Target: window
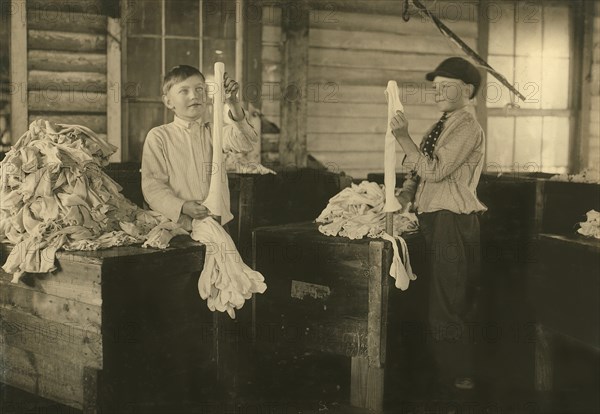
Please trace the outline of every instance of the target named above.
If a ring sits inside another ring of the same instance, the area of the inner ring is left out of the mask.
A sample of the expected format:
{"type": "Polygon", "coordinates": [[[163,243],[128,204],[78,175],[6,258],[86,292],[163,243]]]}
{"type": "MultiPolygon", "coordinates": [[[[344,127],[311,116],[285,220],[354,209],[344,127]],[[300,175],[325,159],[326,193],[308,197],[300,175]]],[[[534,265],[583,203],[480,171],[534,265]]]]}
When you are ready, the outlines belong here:
{"type": "Polygon", "coordinates": [[[526,2],[516,2],[495,3],[488,10],[489,31],[488,60],[491,66],[506,77],[526,97],[525,102],[514,96],[492,76],[488,74],[488,82],[484,95],[487,107],[487,166],[489,170],[512,171],[541,171],[551,173],[565,173],[568,167],[572,114],[571,94],[572,48],[572,11],[567,3],[526,2]],[[511,108],[511,104],[516,104],[519,108],[511,108]]]}
{"type": "Polygon", "coordinates": [[[236,65],[241,65],[240,59],[236,57],[236,42],[240,19],[235,18],[239,15],[240,1],[220,0],[129,0],[124,2],[125,9],[123,15],[126,27],[126,43],[123,62],[124,74],[124,99],[123,112],[125,140],[124,141],[124,161],[140,161],[143,145],[147,132],[153,127],[171,121],[174,115],[164,107],[161,98],[161,85],[164,74],[172,67],[181,64],[188,64],[199,68],[205,74],[207,81],[211,80],[214,64],[218,61],[224,62],[226,70],[240,82],[236,65]]]}

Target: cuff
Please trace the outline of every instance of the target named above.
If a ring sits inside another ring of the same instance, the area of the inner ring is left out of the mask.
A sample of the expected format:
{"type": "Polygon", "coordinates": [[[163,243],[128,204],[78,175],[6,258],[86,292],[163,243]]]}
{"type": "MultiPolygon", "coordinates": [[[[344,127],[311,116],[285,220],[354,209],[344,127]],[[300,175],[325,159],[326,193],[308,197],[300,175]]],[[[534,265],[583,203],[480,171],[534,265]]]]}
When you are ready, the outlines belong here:
{"type": "Polygon", "coordinates": [[[256,143],[258,139],[258,135],[254,128],[247,119],[245,110],[242,107],[242,110],[244,115],[243,119],[235,121],[232,115],[231,110],[229,110],[228,115],[236,127],[248,138],[254,143],[256,143]]]}
{"type": "Polygon", "coordinates": [[[167,211],[165,211],[164,215],[172,221],[175,222],[179,222],[182,211],[183,204],[185,203],[185,200],[177,198],[173,198],[173,199],[168,208],[167,211]]]}
{"type": "Polygon", "coordinates": [[[401,164],[404,167],[409,169],[410,170],[417,170],[417,166],[422,156],[420,152],[415,152],[411,154],[405,154],[401,164]]]}

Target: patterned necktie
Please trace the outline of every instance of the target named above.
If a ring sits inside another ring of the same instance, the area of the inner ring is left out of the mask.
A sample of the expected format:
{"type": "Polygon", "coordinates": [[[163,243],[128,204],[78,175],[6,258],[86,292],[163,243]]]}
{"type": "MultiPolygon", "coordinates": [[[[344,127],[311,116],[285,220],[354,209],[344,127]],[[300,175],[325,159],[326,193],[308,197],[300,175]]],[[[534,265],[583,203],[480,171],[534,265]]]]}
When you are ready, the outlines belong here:
{"type": "Polygon", "coordinates": [[[445,122],[448,117],[448,113],[444,112],[442,116],[431,131],[427,136],[424,143],[423,147],[423,151],[429,158],[433,158],[433,153],[435,146],[443,128],[445,122]]]}

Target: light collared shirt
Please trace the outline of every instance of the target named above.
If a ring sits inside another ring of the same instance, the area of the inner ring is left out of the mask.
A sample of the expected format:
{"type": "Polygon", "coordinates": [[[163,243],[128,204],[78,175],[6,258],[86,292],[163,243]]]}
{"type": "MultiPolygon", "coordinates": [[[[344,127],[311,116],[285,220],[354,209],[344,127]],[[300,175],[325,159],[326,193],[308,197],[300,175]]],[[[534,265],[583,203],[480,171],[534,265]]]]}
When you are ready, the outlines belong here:
{"type": "Polygon", "coordinates": [[[476,190],[483,166],[484,158],[484,132],[476,119],[465,107],[450,113],[433,151],[432,159],[424,154],[422,146],[425,140],[422,141],[420,152],[405,156],[402,165],[405,170],[414,171],[414,175],[408,177],[403,185],[403,193],[400,200],[414,199],[414,207],[418,213],[426,213],[442,210],[446,210],[459,214],[465,214],[486,211],[487,207],[477,199],[476,190]]]}
{"type": "MultiPolygon", "coordinates": [[[[218,168],[212,166],[212,145],[211,126],[210,122],[185,121],[175,116],[174,121],[154,128],[148,132],[143,149],[141,170],[143,195],[150,208],[163,214],[172,221],[179,222],[187,228],[191,228],[191,219],[180,212],[185,201],[195,200],[204,201],[208,194],[211,178],[220,177],[224,182],[224,196],[227,201],[227,210],[229,210],[229,189],[225,171],[216,171],[218,168]]],[[[223,152],[249,152],[258,139],[258,135],[246,118],[235,122],[229,112],[232,123],[223,125],[223,152]]],[[[222,217],[222,224],[231,221],[231,217],[222,217]]]]}

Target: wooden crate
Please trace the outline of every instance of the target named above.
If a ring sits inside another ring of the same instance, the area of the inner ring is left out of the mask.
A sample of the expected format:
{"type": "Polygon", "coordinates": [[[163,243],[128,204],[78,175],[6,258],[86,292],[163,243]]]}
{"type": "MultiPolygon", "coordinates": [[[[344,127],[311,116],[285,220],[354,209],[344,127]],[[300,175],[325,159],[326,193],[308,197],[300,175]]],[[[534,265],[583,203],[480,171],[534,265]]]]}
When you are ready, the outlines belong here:
{"type": "MultiPolygon", "coordinates": [[[[53,274],[25,275],[20,284],[10,283],[12,276],[0,271],[0,342],[2,346],[2,382],[45,398],[88,412],[122,412],[149,401],[159,404],[184,401],[209,389],[214,381],[212,315],[198,295],[197,281],[204,262],[205,246],[179,236],[167,250],[144,249],[140,247],[122,247],[93,252],[58,252],[57,257],[58,270],[53,274]]],[[[8,249],[4,244],[2,252],[2,264],[6,258],[8,249]]]]}
{"type": "Polygon", "coordinates": [[[600,239],[587,238],[577,233],[578,223],[586,220],[585,213],[591,209],[600,210],[600,185],[595,184],[548,181],[539,181],[537,187],[536,212],[538,231],[533,241],[534,251],[528,270],[528,283],[529,297],[534,311],[535,329],[535,388],[540,391],[552,391],[555,364],[554,345],[556,339],[566,340],[572,346],[600,351],[600,298],[597,294],[600,290],[600,239]]]}
{"type": "MultiPolygon", "coordinates": [[[[352,405],[378,410],[383,408],[385,372],[389,337],[398,333],[400,319],[422,322],[426,303],[424,297],[426,276],[421,272],[421,280],[414,282],[407,291],[401,292],[394,287],[389,271],[392,255],[391,243],[378,239],[352,240],[340,237],[328,237],[318,232],[316,223],[297,223],[259,228],[254,231],[254,265],[265,277],[268,287],[266,294],[256,296],[253,327],[258,348],[266,352],[294,349],[299,351],[308,350],[349,357],[351,361],[350,395],[352,405]]],[[[413,235],[407,238],[416,273],[424,270],[423,257],[422,238],[418,235],[413,235]]]]}
{"type": "Polygon", "coordinates": [[[231,208],[234,218],[229,225],[229,230],[244,260],[249,263],[251,259],[251,234],[253,229],[257,227],[297,222],[316,219],[327,204],[329,199],[351,184],[351,179],[346,176],[324,170],[312,169],[294,169],[279,170],[277,175],[229,174],[229,183],[231,195],[231,208]]]}

